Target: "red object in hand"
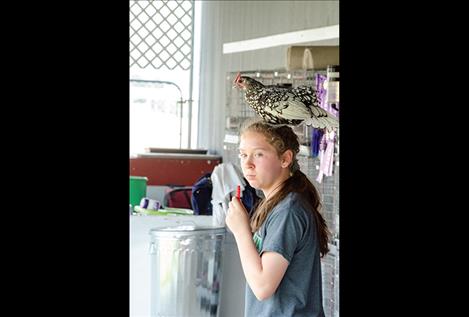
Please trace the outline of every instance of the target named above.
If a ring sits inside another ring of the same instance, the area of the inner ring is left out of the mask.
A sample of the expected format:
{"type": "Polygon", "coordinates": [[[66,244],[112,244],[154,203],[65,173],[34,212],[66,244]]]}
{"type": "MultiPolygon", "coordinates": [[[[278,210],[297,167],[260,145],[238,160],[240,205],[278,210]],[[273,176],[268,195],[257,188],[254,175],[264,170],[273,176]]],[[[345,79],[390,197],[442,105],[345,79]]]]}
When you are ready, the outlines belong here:
{"type": "Polygon", "coordinates": [[[236,196],[239,200],[240,198],[240,185],[237,186],[236,196]]]}

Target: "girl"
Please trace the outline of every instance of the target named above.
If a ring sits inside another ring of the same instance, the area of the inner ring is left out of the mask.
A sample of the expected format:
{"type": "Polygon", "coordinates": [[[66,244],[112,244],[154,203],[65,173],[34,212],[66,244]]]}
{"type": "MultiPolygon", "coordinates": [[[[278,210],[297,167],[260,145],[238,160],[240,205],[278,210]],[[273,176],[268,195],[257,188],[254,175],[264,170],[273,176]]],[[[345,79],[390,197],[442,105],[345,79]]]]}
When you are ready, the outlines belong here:
{"type": "Polygon", "coordinates": [[[299,151],[298,137],[289,126],[275,126],[262,122],[255,122],[241,132],[240,147],[240,157],[243,174],[251,186],[263,191],[265,198],[258,205],[250,221],[246,210],[240,201],[234,196],[231,201],[226,219],[227,225],[234,235],[239,252],[242,266],[247,283],[245,299],[245,316],[251,317],[276,316],[293,316],[324,317],[322,302],[321,264],[320,260],[328,251],[329,232],[325,220],[319,212],[320,200],[317,190],[304,174],[300,171],[296,156],[299,151]]]}

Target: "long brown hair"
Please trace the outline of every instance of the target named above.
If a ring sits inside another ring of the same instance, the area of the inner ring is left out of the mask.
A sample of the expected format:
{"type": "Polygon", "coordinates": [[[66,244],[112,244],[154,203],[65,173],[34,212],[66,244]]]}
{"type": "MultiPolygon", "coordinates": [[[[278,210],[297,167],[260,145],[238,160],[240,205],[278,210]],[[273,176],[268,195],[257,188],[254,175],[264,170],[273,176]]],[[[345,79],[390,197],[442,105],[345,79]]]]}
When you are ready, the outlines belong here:
{"type": "Polygon", "coordinates": [[[285,125],[279,126],[272,125],[261,121],[257,121],[247,126],[242,130],[241,135],[247,131],[259,133],[265,136],[267,142],[275,148],[279,157],[287,150],[293,151],[293,158],[290,167],[290,177],[282,183],[278,191],[268,200],[264,199],[259,202],[253,215],[250,222],[252,232],[257,231],[264,222],[273,208],[291,192],[297,192],[310,204],[312,214],[314,215],[319,242],[321,258],[329,251],[328,244],[330,233],[325,220],[320,212],[321,206],[320,197],[318,191],[304,173],[299,170],[299,166],[296,157],[299,151],[299,145],[298,138],[291,128],[285,125]]]}

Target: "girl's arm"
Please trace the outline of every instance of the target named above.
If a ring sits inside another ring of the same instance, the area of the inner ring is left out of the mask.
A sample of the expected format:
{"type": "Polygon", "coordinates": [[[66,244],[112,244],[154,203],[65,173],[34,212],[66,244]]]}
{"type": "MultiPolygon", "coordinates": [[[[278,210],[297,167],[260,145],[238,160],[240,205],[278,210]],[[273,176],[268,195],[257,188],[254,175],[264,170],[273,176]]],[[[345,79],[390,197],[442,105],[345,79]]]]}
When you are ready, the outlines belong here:
{"type": "Polygon", "coordinates": [[[264,252],[260,257],[253,241],[248,215],[244,207],[235,196],[229,204],[229,211],[226,218],[226,224],[233,233],[236,241],[240,256],[242,266],[246,280],[257,299],[262,300],[269,298],[275,292],[285,273],[289,263],[283,256],[275,252],[264,252]]]}

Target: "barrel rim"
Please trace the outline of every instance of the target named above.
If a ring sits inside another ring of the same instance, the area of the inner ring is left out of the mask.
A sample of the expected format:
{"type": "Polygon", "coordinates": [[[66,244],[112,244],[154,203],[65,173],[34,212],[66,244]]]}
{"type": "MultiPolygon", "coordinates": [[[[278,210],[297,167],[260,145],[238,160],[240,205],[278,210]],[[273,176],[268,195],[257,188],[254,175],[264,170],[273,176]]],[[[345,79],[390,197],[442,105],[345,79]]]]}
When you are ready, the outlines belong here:
{"type": "Polygon", "coordinates": [[[143,180],[148,181],[148,177],[144,176],[136,176],[130,175],[129,178],[131,180],[143,180]]]}
{"type": "Polygon", "coordinates": [[[183,225],[177,225],[175,226],[156,227],[149,230],[150,235],[158,234],[173,233],[188,234],[195,233],[193,234],[206,233],[226,233],[226,228],[222,226],[205,226],[183,225]]]}

